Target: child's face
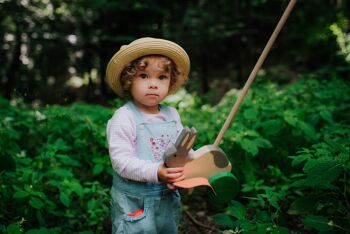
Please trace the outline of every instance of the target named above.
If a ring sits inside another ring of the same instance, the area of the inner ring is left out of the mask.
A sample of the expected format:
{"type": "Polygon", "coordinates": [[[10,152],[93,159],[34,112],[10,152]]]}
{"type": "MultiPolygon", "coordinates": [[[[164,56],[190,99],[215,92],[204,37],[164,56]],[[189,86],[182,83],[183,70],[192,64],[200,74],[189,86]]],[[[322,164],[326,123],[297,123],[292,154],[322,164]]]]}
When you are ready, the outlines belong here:
{"type": "Polygon", "coordinates": [[[164,71],[164,59],[155,57],[151,57],[145,59],[147,66],[142,70],[137,71],[132,81],[131,92],[133,99],[135,103],[143,112],[150,113],[159,113],[158,104],[165,98],[168,93],[170,84],[171,76],[170,71],[164,71]]]}

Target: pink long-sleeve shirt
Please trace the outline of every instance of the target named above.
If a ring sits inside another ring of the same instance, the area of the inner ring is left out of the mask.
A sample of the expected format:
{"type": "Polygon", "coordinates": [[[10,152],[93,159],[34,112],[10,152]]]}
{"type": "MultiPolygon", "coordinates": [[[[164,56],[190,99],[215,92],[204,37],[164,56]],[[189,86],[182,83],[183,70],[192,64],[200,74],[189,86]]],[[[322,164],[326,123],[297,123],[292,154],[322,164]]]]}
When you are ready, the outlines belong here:
{"type": "MultiPolygon", "coordinates": [[[[123,106],[117,110],[107,124],[107,137],[109,149],[109,154],[113,169],[122,177],[136,181],[158,183],[157,171],[160,163],[156,163],[149,161],[139,159],[136,155],[136,126],[132,111],[125,106],[123,106]]],[[[148,114],[142,113],[145,122],[163,122],[167,119],[162,113],[156,114],[148,114]]],[[[177,129],[180,133],[183,127],[181,123],[180,116],[175,108],[170,107],[170,112],[177,124],[177,129]]]]}

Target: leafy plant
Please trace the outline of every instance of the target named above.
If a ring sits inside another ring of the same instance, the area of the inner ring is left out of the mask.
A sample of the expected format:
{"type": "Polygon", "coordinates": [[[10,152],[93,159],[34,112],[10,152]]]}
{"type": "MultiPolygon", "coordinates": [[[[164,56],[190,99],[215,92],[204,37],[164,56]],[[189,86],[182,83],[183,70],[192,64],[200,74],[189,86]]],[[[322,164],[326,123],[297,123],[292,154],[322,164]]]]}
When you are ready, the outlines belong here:
{"type": "MultiPolygon", "coordinates": [[[[220,211],[212,218],[225,229],[224,233],[308,233],[312,232],[333,233],[343,233],[350,230],[349,198],[350,194],[349,174],[350,164],[350,107],[350,87],[347,82],[337,79],[309,79],[304,78],[294,84],[282,87],[273,83],[259,82],[249,92],[231,126],[226,133],[220,145],[231,161],[234,173],[241,183],[240,194],[225,206],[220,206],[215,209],[220,211]]],[[[42,108],[33,108],[0,98],[0,156],[1,160],[0,177],[0,229],[2,233],[110,233],[109,191],[112,171],[108,155],[105,131],[107,121],[113,113],[113,109],[79,103],[68,106],[49,106],[42,108]]],[[[197,97],[183,91],[177,95],[168,98],[167,102],[179,109],[184,125],[197,127],[198,139],[195,148],[213,143],[233,104],[239,91],[231,89],[216,107],[204,103],[197,97]]],[[[117,100],[113,104],[118,107],[123,103],[117,100]]]]}
{"type": "Polygon", "coordinates": [[[5,211],[0,216],[1,223],[8,233],[25,233],[48,233],[76,232],[86,230],[103,233],[107,228],[109,209],[108,201],[111,172],[105,138],[105,125],[112,111],[101,107],[77,103],[69,107],[54,106],[41,109],[19,108],[13,107],[1,98],[2,107],[1,136],[0,142],[2,150],[0,159],[7,158],[9,163],[3,164],[0,180],[1,184],[1,209],[5,211]]]}
{"type": "MultiPolygon", "coordinates": [[[[347,104],[350,100],[348,84],[336,79],[330,80],[309,80],[300,81],[282,89],[273,84],[264,84],[252,90],[242,106],[240,111],[221,145],[233,164],[233,172],[239,177],[242,184],[241,194],[226,207],[225,212],[214,216],[214,220],[220,224],[236,232],[253,233],[288,233],[293,230],[300,232],[307,232],[311,229],[339,233],[350,230],[349,198],[350,194],[349,186],[350,152],[349,106],[347,104]]],[[[209,126],[220,125],[230,109],[238,93],[234,91],[228,94],[217,107],[212,109],[213,117],[209,126]]]]}

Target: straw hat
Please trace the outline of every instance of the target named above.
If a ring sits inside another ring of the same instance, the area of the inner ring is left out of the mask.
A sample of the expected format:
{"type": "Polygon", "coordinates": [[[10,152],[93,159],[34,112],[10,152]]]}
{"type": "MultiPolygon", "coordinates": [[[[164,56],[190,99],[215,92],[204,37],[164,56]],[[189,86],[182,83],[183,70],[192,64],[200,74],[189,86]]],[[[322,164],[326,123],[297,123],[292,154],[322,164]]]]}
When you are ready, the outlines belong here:
{"type": "Polygon", "coordinates": [[[128,45],[121,46],[120,50],[114,54],[108,64],[106,72],[107,80],[108,83],[115,93],[121,97],[124,97],[124,93],[121,86],[120,79],[120,75],[125,66],[134,60],[140,57],[147,55],[161,55],[165,56],[169,58],[176,64],[178,69],[180,73],[176,82],[172,88],[169,93],[175,92],[178,88],[182,86],[188,76],[190,68],[190,61],[188,55],[182,47],[175,43],[167,40],[155,38],[146,37],[135,40],[128,45]]]}

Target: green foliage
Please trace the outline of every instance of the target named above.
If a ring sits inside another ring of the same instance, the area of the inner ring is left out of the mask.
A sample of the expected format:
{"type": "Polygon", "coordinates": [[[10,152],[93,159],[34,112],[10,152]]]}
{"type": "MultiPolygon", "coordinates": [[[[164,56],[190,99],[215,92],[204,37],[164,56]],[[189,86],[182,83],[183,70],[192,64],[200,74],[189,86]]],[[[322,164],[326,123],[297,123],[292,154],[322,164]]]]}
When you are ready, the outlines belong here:
{"type": "Polygon", "coordinates": [[[1,161],[5,158],[8,163],[2,164],[0,197],[1,197],[0,209],[4,211],[0,216],[1,223],[5,225],[8,233],[57,233],[68,232],[75,233],[86,230],[95,233],[104,233],[106,229],[105,223],[109,223],[109,205],[108,201],[111,170],[105,138],[105,124],[113,111],[98,106],[94,106],[78,103],[68,107],[53,106],[41,109],[14,108],[1,98],[1,125],[0,129],[1,161]]]}
{"type": "MultiPolygon", "coordinates": [[[[349,173],[350,165],[350,107],[350,85],[341,79],[302,79],[296,83],[281,88],[273,83],[265,83],[257,82],[251,89],[222,141],[220,146],[227,154],[233,165],[233,172],[241,184],[240,194],[225,206],[219,208],[223,211],[213,216],[214,220],[226,229],[225,233],[300,233],[321,232],[344,233],[350,229],[349,201],[350,193],[349,173]]],[[[0,231],[10,233],[103,233],[110,232],[109,188],[111,184],[111,171],[106,142],[105,128],[107,120],[111,117],[113,110],[96,106],[79,103],[66,107],[56,106],[35,109],[0,99],[0,155],[1,159],[0,190],[0,231]]],[[[230,90],[217,106],[203,105],[201,100],[183,90],[168,98],[167,102],[179,109],[184,125],[196,127],[199,136],[195,148],[213,143],[240,91],[230,90]]],[[[115,101],[114,106],[121,106],[121,101],[115,101]]]]}
{"type": "MultiPolygon", "coordinates": [[[[227,154],[233,165],[233,172],[239,179],[242,186],[240,195],[227,206],[224,213],[214,215],[214,221],[230,229],[234,233],[241,231],[245,233],[288,233],[293,230],[306,233],[313,229],[319,231],[332,231],[332,233],[343,233],[350,228],[349,200],[350,194],[349,172],[350,168],[350,109],[348,104],[350,100],[350,84],[337,79],[325,80],[318,80],[304,79],[295,84],[281,88],[273,84],[259,84],[250,91],[231,126],[226,133],[220,146],[227,154]]],[[[199,137],[199,146],[205,144],[212,144],[232,106],[239,92],[232,89],[217,106],[211,107],[203,107],[199,114],[182,112],[182,116],[190,115],[189,119],[183,120],[189,125],[195,123],[199,137]],[[209,115],[203,110],[208,108],[209,115]]]]}

